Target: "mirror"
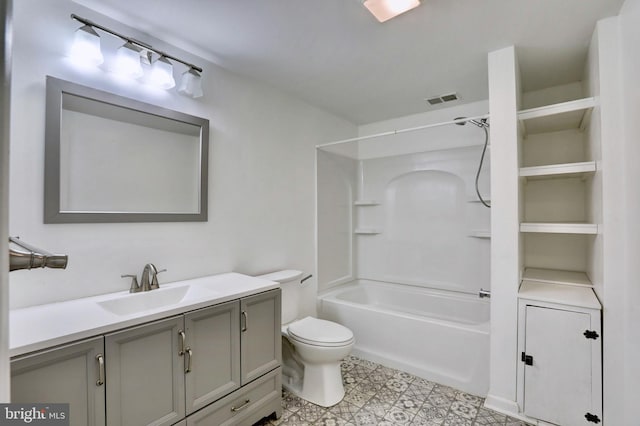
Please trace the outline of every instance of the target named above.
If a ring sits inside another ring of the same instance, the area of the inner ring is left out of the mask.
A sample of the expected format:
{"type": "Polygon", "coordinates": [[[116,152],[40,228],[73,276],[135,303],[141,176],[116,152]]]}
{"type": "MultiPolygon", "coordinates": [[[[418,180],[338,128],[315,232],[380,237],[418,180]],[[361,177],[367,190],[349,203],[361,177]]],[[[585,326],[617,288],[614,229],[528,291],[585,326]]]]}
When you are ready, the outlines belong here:
{"type": "Polygon", "coordinates": [[[209,121],[204,119],[47,76],[45,151],[45,200],[44,223],[150,222],[179,221],[207,221],[208,141],[209,121]]]}

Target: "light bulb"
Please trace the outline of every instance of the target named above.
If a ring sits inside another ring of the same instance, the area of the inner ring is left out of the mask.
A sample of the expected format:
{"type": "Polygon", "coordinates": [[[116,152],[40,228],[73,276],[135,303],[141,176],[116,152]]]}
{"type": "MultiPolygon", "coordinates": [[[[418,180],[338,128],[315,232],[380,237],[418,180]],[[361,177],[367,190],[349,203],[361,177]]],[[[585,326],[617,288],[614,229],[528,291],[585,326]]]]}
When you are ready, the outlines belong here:
{"type": "Polygon", "coordinates": [[[140,78],[143,74],[143,70],[140,61],[140,55],[141,49],[131,43],[128,41],[117,50],[113,71],[120,75],[132,78],[140,78]]]}
{"type": "Polygon", "coordinates": [[[182,78],[178,89],[178,93],[195,98],[202,97],[203,95],[201,76],[195,69],[191,68],[182,74],[182,78]]]}
{"type": "Polygon", "coordinates": [[[169,89],[175,86],[175,81],[173,77],[173,67],[171,63],[165,56],[161,56],[153,63],[150,76],[149,81],[152,85],[165,89],[169,89]]]}
{"type": "Polygon", "coordinates": [[[92,27],[88,25],[84,25],[75,31],[74,38],[69,55],[76,62],[88,65],[96,66],[102,64],[104,60],[101,52],[100,41],[100,37],[92,27]]]}

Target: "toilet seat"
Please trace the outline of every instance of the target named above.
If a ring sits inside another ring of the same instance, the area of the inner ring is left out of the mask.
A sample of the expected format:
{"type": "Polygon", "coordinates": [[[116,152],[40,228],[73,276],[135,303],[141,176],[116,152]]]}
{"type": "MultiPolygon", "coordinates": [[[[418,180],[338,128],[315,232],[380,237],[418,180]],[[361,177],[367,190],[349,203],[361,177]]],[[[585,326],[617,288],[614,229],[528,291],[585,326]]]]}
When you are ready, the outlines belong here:
{"type": "Polygon", "coordinates": [[[349,329],[341,325],[331,321],[323,320],[311,317],[307,317],[290,324],[287,328],[287,332],[290,338],[298,342],[314,346],[331,347],[336,347],[345,346],[353,343],[354,339],[353,332],[349,329]]]}

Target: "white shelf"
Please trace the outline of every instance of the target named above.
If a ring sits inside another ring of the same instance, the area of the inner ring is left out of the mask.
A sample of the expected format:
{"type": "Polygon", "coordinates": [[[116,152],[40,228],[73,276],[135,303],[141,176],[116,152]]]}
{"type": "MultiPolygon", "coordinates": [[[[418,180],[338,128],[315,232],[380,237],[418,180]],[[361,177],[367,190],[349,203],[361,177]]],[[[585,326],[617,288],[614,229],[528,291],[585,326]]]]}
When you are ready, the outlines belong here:
{"type": "Polygon", "coordinates": [[[600,310],[601,306],[592,288],[560,285],[535,281],[523,280],[518,293],[518,297],[522,299],[560,304],[600,310]]]}
{"type": "Polygon", "coordinates": [[[355,206],[375,206],[380,204],[381,203],[375,200],[357,200],[353,202],[355,206]]]}
{"type": "MultiPolygon", "coordinates": [[[[477,197],[469,198],[468,197],[467,202],[470,203],[481,203],[481,202],[477,197]]],[[[484,201],[488,203],[491,201],[491,198],[486,198],[483,196],[484,201]]]]}
{"type": "Polygon", "coordinates": [[[522,279],[527,280],[557,284],[578,286],[587,287],[592,287],[592,283],[584,272],[547,269],[535,268],[525,268],[522,279]]]}
{"type": "Polygon", "coordinates": [[[591,111],[596,104],[595,98],[592,97],[571,101],[519,111],[518,116],[524,135],[531,134],[544,133],[570,129],[578,129],[583,130],[587,125],[590,118],[591,111]]]}
{"type": "Polygon", "coordinates": [[[589,162],[570,163],[528,167],[522,167],[519,171],[519,176],[529,179],[539,179],[559,177],[570,177],[577,176],[584,177],[595,172],[596,170],[596,164],[594,160],[589,162]]]}
{"type": "Polygon", "coordinates": [[[467,235],[470,237],[475,238],[486,239],[490,239],[491,235],[490,231],[486,230],[473,230],[467,235]]]}
{"type": "Polygon", "coordinates": [[[374,235],[379,234],[382,232],[378,229],[370,228],[358,228],[354,230],[354,234],[361,235],[374,235]]]}
{"type": "Polygon", "coordinates": [[[520,223],[520,232],[533,233],[550,233],[573,234],[598,234],[598,228],[597,224],[585,223],[546,223],[520,223]]]}

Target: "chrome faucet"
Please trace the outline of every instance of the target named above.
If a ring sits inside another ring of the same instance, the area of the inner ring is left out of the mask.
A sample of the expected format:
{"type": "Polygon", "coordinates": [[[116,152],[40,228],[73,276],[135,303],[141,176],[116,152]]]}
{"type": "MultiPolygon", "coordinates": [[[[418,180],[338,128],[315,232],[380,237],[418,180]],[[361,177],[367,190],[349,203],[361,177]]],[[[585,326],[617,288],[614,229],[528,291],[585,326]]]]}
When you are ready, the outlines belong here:
{"type": "Polygon", "coordinates": [[[141,281],[140,285],[141,287],[141,291],[149,291],[153,289],[159,288],[157,277],[158,271],[154,264],[148,262],[144,267],[141,277],[141,281]]]}
{"type": "Polygon", "coordinates": [[[137,277],[136,275],[130,274],[121,275],[122,278],[128,277],[132,278],[131,285],[129,291],[131,293],[144,292],[159,288],[159,284],[157,276],[159,273],[167,271],[166,269],[158,270],[153,263],[147,263],[144,267],[141,277],[141,281],[138,285],[137,277]]]}

